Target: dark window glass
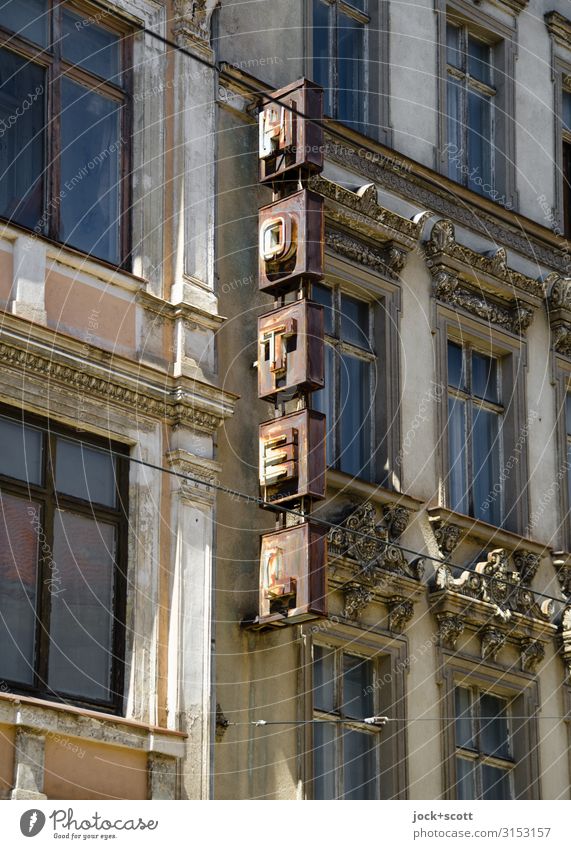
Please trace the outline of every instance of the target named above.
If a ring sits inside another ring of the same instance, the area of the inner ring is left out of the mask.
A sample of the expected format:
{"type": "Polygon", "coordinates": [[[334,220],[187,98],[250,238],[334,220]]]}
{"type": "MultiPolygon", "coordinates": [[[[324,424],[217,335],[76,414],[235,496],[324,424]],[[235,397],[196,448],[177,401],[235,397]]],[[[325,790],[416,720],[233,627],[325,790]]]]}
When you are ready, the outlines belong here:
{"type": "Polygon", "coordinates": [[[373,714],[373,675],[371,662],[359,657],[343,653],[343,712],[346,716],[363,720],[373,714]]]}
{"type": "Polygon", "coordinates": [[[484,753],[501,758],[510,758],[510,753],[508,724],[506,712],[506,701],[495,696],[483,693],[480,698],[481,734],[481,748],[484,753]]]}
{"type": "Polygon", "coordinates": [[[510,783],[510,776],[508,771],[493,766],[489,764],[483,764],[482,769],[483,779],[483,800],[508,800],[512,799],[510,783]]]}
{"type": "Polygon", "coordinates": [[[44,228],[41,220],[43,211],[44,119],[45,73],[43,69],[7,50],[0,50],[0,215],[31,229],[38,227],[41,233],[44,228]]]}
{"type": "Polygon", "coordinates": [[[103,701],[110,700],[110,679],[112,660],[113,579],[115,555],[115,526],[66,511],[57,510],[55,518],[54,539],[54,561],[58,569],[57,581],[53,586],[50,623],[51,639],[48,680],[50,687],[56,691],[103,701]]]}
{"type": "Polygon", "coordinates": [[[120,106],[117,102],[98,95],[79,85],[66,79],[62,85],[62,149],[61,165],[64,194],[61,205],[61,218],[62,238],[79,249],[104,257],[115,264],[119,262],[119,237],[121,135],[120,106]]]}
{"type": "Polygon", "coordinates": [[[0,0],[0,21],[1,25],[23,37],[42,46],[46,46],[48,42],[48,0],[0,0]]]}
{"type": "Polygon", "coordinates": [[[563,112],[562,117],[563,127],[566,131],[571,132],[571,92],[565,91],[563,93],[563,112]]]}
{"type": "Polygon", "coordinates": [[[465,376],[463,360],[463,354],[461,346],[451,342],[448,342],[448,385],[461,389],[465,388],[465,376]]]}
{"type": "Polygon", "coordinates": [[[34,662],[35,652],[38,539],[41,528],[41,513],[40,504],[2,492],[0,496],[0,628],[0,679],[31,685],[34,680],[34,662]]]}
{"type": "Polygon", "coordinates": [[[455,397],[450,397],[448,403],[449,482],[450,509],[463,513],[468,513],[467,463],[466,428],[465,402],[455,397]]]}
{"type": "Polygon", "coordinates": [[[369,348],[369,307],[367,303],[345,295],[341,295],[341,338],[345,341],[349,342],[363,348],[369,348]]]}
{"type": "Polygon", "coordinates": [[[368,478],[370,474],[371,450],[371,411],[372,399],[370,387],[370,364],[363,360],[345,354],[341,357],[340,374],[340,446],[339,459],[341,471],[363,478],[368,478]]]}
{"type": "Polygon", "coordinates": [[[474,748],[472,713],[471,693],[469,689],[461,687],[455,687],[455,694],[456,718],[456,746],[470,749],[474,748]]]}
{"type": "Polygon", "coordinates": [[[64,439],[58,439],[57,444],[56,479],[56,487],[58,491],[78,498],[114,507],[116,495],[115,462],[112,456],[104,451],[90,448],[83,444],[70,442],[64,439]]]}
{"type": "Polygon", "coordinates": [[[335,374],[335,361],[337,357],[336,349],[326,341],[325,352],[325,385],[323,389],[312,394],[312,407],[326,415],[326,461],[329,466],[334,465],[334,435],[336,423],[335,422],[334,400],[335,374]]]}
{"type": "Polygon", "coordinates": [[[312,300],[320,304],[324,307],[324,332],[331,335],[335,333],[333,302],[332,295],[332,290],[324,286],[315,283],[312,288],[312,300]]]}
{"type": "Polygon", "coordinates": [[[571,143],[563,142],[563,193],[564,215],[564,224],[565,234],[567,238],[571,238],[571,143]]]}
{"type": "Polygon", "coordinates": [[[0,474],[34,484],[42,484],[42,433],[38,430],[13,420],[0,417],[0,474]]]}
{"type": "Polygon", "coordinates": [[[332,100],[332,93],[330,79],[331,59],[330,36],[331,28],[330,17],[332,13],[331,7],[322,0],[314,0],[313,5],[313,80],[324,88],[324,110],[325,114],[331,115],[333,111],[332,100]]]}
{"type": "Polygon", "coordinates": [[[343,733],[344,761],[344,791],[343,798],[350,800],[370,800],[376,797],[376,788],[375,751],[376,739],[373,735],[352,730],[347,728],[343,733]]]}
{"type": "Polygon", "coordinates": [[[336,773],[336,748],[335,744],[336,730],[334,724],[320,721],[313,724],[313,732],[314,746],[313,750],[314,770],[314,796],[316,800],[336,799],[335,777],[336,773]]]}
{"type": "Polygon", "coordinates": [[[365,47],[365,27],[347,15],[339,14],[338,33],[338,118],[357,129],[362,129],[365,118],[366,93],[365,88],[365,65],[364,61],[365,47]]]}
{"type": "Polygon", "coordinates": [[[473,393],[478,397],[494,403],[498,403],[497,369],[497,360],[478,353],[473,351],[472,356],[472,377],[473,393]]]}
{"type": "Polygon", "coordinates": [[[491,98],[476,92],[470,91],[468,95],[468,164],[470,169],[469,180],[469,188],[482,194],[490,191],[492,177],[491,172],[491,98]]]}
{"type": "Polygon", "coordinates": [[[460,28],[451,24],[447,24],[447,60],[448,64],[461,70],[463,61],[462,54],[460,48],[460,28]]]}
{"type": "Polygon", "coordinates": [[[121,81],[120,76],[120,40],[117,34],[111,32],[81,16],[74,13],[67,9],[63,9],[63,18],[62,53],[65,59],[105,79],[110,80],[119,85],[121,81]]]}
{"type": "Polygon", "coordinates": [[[457,800],[476,800],[475,773],[473,762],[464,758],[456,758],[456,771],[457,775],[456,796],[457,800]]]}
{"type": "Polygon", "coordinates": [[[487,84],[491,84],[492,80],[492,72],[490,60],[491,51],[489,45],[472,37],[468,37],[468,71],[470,75],[478,80],[487,84]]]}
{"type": "Polygon", "coordinates": [[[314,706],[317,709],[330,712],[335,709],[335,667],[334,662],[335,656],[333,651],[319,646],[314,646],[314,688],[313,692],[314,706]]]}

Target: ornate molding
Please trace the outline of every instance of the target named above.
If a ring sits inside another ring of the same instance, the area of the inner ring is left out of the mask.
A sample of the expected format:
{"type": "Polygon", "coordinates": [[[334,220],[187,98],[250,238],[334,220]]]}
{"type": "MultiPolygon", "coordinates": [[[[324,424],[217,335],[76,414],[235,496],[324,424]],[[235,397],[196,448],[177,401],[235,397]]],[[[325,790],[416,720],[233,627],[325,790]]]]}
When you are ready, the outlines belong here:
{"type": "Polygon", "coordinates": [[[562,658],[565,665],[568,678],[571,679],[571,605],[567,605],[563,612],[560,631],[560,649],[562,658]]]}
{"type": "MultiPolygon", "coordinates": [[[[405,218],[379,204],[376,186],[372,184],[365,185],[356,193],[320,175],[313,175],[308,182],[308,187],[325,198],[325,209],[326,219],[334,225],[350,229],[373,241],[377,246],[379,242],[388,242],[382,261],[394,274],[403,266],[406,253],[414,248],[420,238],[426,217],[419,215],[415,221],[405,218]]],[[[348,245],[347,250],[360,251],[360,255],[370,256],[357,242],[355,246],[348,245]]],[[[376,249],[371,258],[379,254],[376,249]]]]}
{"type": "Polygon", "coordinates": [[[448,612],[436,613],[438,625],[438,634],[442,645],[454,651],[456,650],[457,642],[464,631],[465,625],[463,618],[461,616],[448,612]]]}
{"type": "Polygon", "coordinates": [[[571,597],[571,557],[564,552],[553,552],[553,565],[556,570],[557,576],[562,593],[569,598],[571,597]]]}
{"type": "Polygon", "coordinates": [[[336,231],[327,229],[325,236],[325,244],[335,252],[355,262],[368,267],[377,272],[387,275],[391,279],[398,280],[406,262],[407,252],[389,241],[384,248],[372,247],[349,235],[336,231]]]}
{"type": "Polygon", "coordinates": [[[521,642],[521,668],[523,672],[534,674],[537,670],[538,665],[542,662],[545,656],[545,649],[543,644],[537,640],[524,638],[521,642]]]}
{"type": "Polygon", "coordinates": [[[362,178],[373,181],[378,185],[408,200],[418,208],[431,210],[435,213],[454,220],[489,239],[513,249],[535,263],[565,272],[567,263],[564,253],[556,247],[546,246],[542,240],[520,232],[514,227],[500,220],[499,216],[471,204],[459,202],[446,188],[438,188],[422,175],[414,173],[415,164],[388,151],[374,156],[363,156],[357,147],[352,147],[330,134],[326,134],[325,153],[327,160],[349,169],[362,178]]]}
{"type": "Polygon", "coordinates": [[[429,519],[433,533],[441,555],[443,559],[448,559],[464,537],[461,528],[455,525],[443,521],[438,517],[434,517],[430,516],[429,519]]]}
{"type": "Polygon", "coordinates": [[[529,567],[529,562],[538,556],[530,552],[518,551],[518,563],[523,564],[524,572],[520,572],[518,568],[510,569],[508,555],[504,549],[495,549],[488,553],[486,561],[477,564],[474,571],[464,570],[459,578],[454,578],[449,565],[443,564],[436,569],[435,582],[436,588],[440,590],[451,590],[467,597],[483,601],[496,607],[498,617],[505,621],[509,621],[513,613],[518,613],[523,616],[548,622],[553,614],[553,602],[549,599],[537,604],[533,591],[527,585],[535,574],[534,568],[529,567]]]}
{"type": "Polygon", "coordinates": [[[500,2],[509,7],[514,13],[518,14],[526,8],[529,4],[529,0],[500,0],[500,2]]]}
{"type": "Polygon", "coordinates": [[[518,335],[525,335],[533,319],[533,311],[527,307],[517,306],[507,307],[495,302],[488,297],[469,288],[461,286],[459,278],[447,271],[439,270],[433,276],[433,293],[436,299],[443,303],[453,307],[462,309],[474,316],[518,335]]]}
{"type": "Polygon", "coordinates": [[[394,596],[388,600],[389,612],[389,630],[396,633],[401,634],[410,620],[413,618],[414,607],[412,602],[400,596],[394,596]]]}
{"type": "Polygon", "coordinates": [[[389,605],[389,628],[399,633],[412,614],[412,597],[422,592],[421,579],[424,571],[423,560],[408,562],[396,542],[405,529],[410,517],[410,510],[396,504],[388,504],[383,507],[383,515],[379,516],[373,504],[367,501],[356,508],[352,505],[349,512],[329,532],[328,541],[330,573],[345,595],[344,615],[351,619],[359,618],[368,604],[376,598],[389,605]]]}
{"type": "MultiPolygon", "coordinates": [[[[171,425],[180,424],[211,434],[232,414],[232,409],[222,401],[212,400],[211,409],[206,408],[211,399],[195,399],[182,385],[168,378],[145,392],[128,385],[132,383],[139,387],[144,385],[143,375],[124,375],[124,383],[120,383],[117,377],[118,369],[114,371],[115,380],[109,379],[109,368],[104,366],[100,369],[93,362],[85,363],[83,368],[59,361],[53,352],[46,356],[0,341],[0,361],[6,368],[17,370],[20,375],[26,374],[36,376],[48,384],[52,382],[83,397],[126,408],[132,412],[167,421],[171,425]]],[[[204,385],[209,393],[223,395],[216,388],[204,385]]],[[[192,386],[198,390],[199,381],[193,381],[192,386]]],[[[28,348],[32,347],[28,339],[28,348]]]]}
{"type": "Polygon", "coordinates": [[[178,43],[183,46],[198,48],[201,53],[210,52],[211,32],[211,17],[220,0],[174,0],[174,32],[178,43]]]}
{"type": "Polygon", "coordinates": [[[551,331],[551,343],[555,352],[567,357],[571,357],[571,278],[562,278],[557,272],[547,276],[544,283],[547,292],[546,305],[551,331]]]}
{"type": "Polygon", "coordinates": [[[547,28],[551,37],[567,50],[571,51],[571,21],[556,11],[551,11],[544,16],[547,28]]]}
{"type": "Polygon", "coordinates": [[[488,660],[495,661],[500,650],[506,642],[506,634],[494,626],[484,628],[481,634],[481,656],[483,660],[488,660]]]}

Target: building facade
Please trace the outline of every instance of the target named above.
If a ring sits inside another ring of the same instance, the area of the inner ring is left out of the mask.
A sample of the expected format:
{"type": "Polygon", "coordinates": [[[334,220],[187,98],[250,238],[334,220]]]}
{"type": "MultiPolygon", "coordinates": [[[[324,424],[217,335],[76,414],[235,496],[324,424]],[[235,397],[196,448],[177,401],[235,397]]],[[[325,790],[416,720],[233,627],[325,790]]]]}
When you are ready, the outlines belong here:
{"type": "MultiPolygon", "coordinates": [[[[325,386],[311,405],[327,413],[327,498],[313,507],[328,535],[328,614],[299,623],[260,628],[260,598],[270,598],[259,567],[260,534],[274,528],[275,516],[238,498],[220,497],[217,515],[216,665],[218,714],[214,789],[216,798],[297,799],[568,799],[570,795],[570,653],[569,394],[570,390],[569,135],[571,32],[568,4],[554,0],[397,0],[294,0],[286,4],[222,2],[216,14],[215,49],[220,64],[217,136],[217,263],[220,309],[228,319],[218,335],[220,381],[242,396],[221,437],[218,456],[223,482],[252,496],[258,495],[258,424],[284,412],[257,397],[258,318],[276,306],[259,287],[259,210],[280,196],[260,180],[258,117],[265,103],[292,105],[278,90],[305,77],[324,87],[324,167],[320,173],[300,175],[300,185],[324,199],[325,276],[312,287],[311,298],[323,307],[326,351],[325,386]]],[[[298,123],[315,118],[297,111],[298,123]]]]}
{"type": "Polygon", "coordinates": [[[211,797],[212,705],[211,639],[215,500],[207,484],[220,475],[214,451],[217,430],[233,408],[236,396],[218,388],[213,340],[220,323],[214,283],[213,221],[214,149],[203,141],[212,135],[214,75],[206,12],[194,4],[125,0],[102,3],[5,3],[0,24],[0,209],[1,405],[0,474],[2,498],[0,561],[0,794],[12,799],[205,798],[211,797]]]}

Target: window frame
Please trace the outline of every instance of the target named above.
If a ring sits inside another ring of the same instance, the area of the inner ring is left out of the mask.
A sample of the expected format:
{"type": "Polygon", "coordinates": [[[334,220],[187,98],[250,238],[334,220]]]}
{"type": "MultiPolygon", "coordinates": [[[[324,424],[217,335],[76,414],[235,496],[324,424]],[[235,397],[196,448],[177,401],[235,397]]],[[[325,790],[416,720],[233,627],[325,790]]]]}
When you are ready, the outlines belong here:
{"type": "Polygon", "coordinates": [[[566,130],[563,121],[563,101],[565,92],[571,96],[571,64],[558,56],[553,58],[555,142],[554,162],[555,166],[554,181],[554,211],[555,225],[560,235],[567,239],[571,239],[571,130],[566,130]],[[568,178],[566,174],[566,163],[569,170],[568,178]],[[569,185],[566,190],[566,179],[568,179],[569,185]],[[568,162],[565,163],[567,149],[568,162]]]}
{"type": "Polygon", "coordinates": [[[31,686],[20,682],[4,681],[11,692],[121,715],[123,707],[126,642],[126,614],[128,547],[128,497],[129,483],[128,450],[126,446],[97,435],[80,433],[55,421],[0,404],[0,415],[19,425],[40,429],[42,433],[42,484],[35,484],[0,474],[0,491],[41,505],[41,529],[50,553],[54,551],[54,516],[57,509],[68,510],[74,513],[112,523],[116,528],[116,555],[113,567],[113,605],[111,646],[112,654],[109,685],[111,696],[109,700],[90,699],[53,691],[48,686],[51,599],[49,566],[50,554],[45,556],[38,550],[35,621],[36,625],[34,657],[34,682],[31,686]],[[55,471],[52,467],[57,454],[55,448],[57,438],[80,440],[90,446],[116,450],[116,508],[111,507],[59,492],[55,489],[55,471]]]}
{"type": "MultiPolygon", "coordinates": [[[[390,104],[389,91],[390,75],[389,0],[367,0],[365,12],[355,8],[349,0],[305,0],[305,74],[310,79],[315,79],[313,59],[314,48],[313,35],[313,11],[315,2],[322,2],[324,6],[328,6],[335,21],[332,27],[330,19],[328,30],[328,40],[329,54],[332,58],[330,70],[331,89],[335,103],[338,96],[338,68],[335,54],[337,40],[334,36],[338,6],[350,17],[363,23],[365,27],[364,74],[365,85],[364,104],[364,114],[360,125],[344,124],[354,131],[375,138],[385,144],[392,144],[392,131],[389,118],[390,104]]],[[[325,102],[325,114],[331,119],[345,123],[339,116],[334,102],[332,115],[327,115],[327,96],[325,102]]]]}
{"type": "Polygon", "coordinates": [[[0,25],[0,50],[6,50],[44,68],[46,75],[46,91],[44,95],[44,159],[42,165],[42,219],[49,209],[48,225],[41,232],[20,223],[15,219],[0,216],[0,220],[52,242],[78,252],[110,267],[130,271],[132,262],[132,237],[131,233],[133,148],[132,139],[133,117],[133,31],[125,19],[112,10],[101,19],[101,11],[81,0],[70,0],[61,5],[55,5],[47,0],[49,20],[48,25],[48,47],[43,47],[18,35],[0,25]],[[120,161],[121,177],[118,189],[120,193],[120,220],[118,229],[119,249],[119,260],[117,264],[94,253],[89,253],[61,239],[61,204],[56,202],[61,190],[61,170],[60,165],[61,145],[60,126],[62,82],[66,78],[123,105],[120,114],[120,138],[128,141],[120,147],[120,161]],[[121,87],[65,59],[57,46],[61,36],[62,12],[65,8],[76,14],[87,17],[97,12],[97,26],[118,35],[122,82],[121,87]]]}
{"type": "MultiPolygon", "coordinates": [[[[462,371],[466,376],[465,389],[451,386],[447,369],[447,396],[457,398],[465,402],[466,420],[465,424],[467,456],[466,471],[468,506],[467,515],[485,522],[481,517],[475,517],[475,497],[474,493],[475,475],[473,458],[474,454],[474,421],[476,408],[492,412],[498,416],[498,466],[502,467],[504,460],[504,449],[503,420],[505,412],[505,408],[502,402],[494,402],[481,398],[474,394],[472,372],[472,357],[474,353],[483,355],[496,361],[496,388],[498,392],[498,398],[502,399],[502,374],[501,359],[492,352],[485,351],[470,340],[459,341],[450,337],[447,341],[447,349],[451,343],[460,347],[462,354],[462,371]]],[[[500,500],[500,522],[498,526],[501,527],[505,518],[504,490],[502,489],[500,500]]],[[[447,485],[451,477],[450,455],[448,454],[448,470],[447,485]]]]}
{"type": "MultiPolygon", "coordinates": [[[[330,468],[341,471],[341,432],[342,424],[341,403],[341,374],[342,364],[341,359],[344,353],[369,365],[369,382],[368,391],[371,398],[375,398],[378,391],[378,381],[375,381],[375,368],[378,358],[375,348],[375,317],[374,302],[342,284],[327,279],[318,285],[332,293],[332,313],[334,324],[332,333],[324,331],[325,344],[334,350],[333,401],[333,423],[328,423],[327,437],[332,443],[332,463],[330,468]],[[370,351],[342,338],[341,331],[341,300],[344,295],[365,304],[368,312],[368,330],[367,334],[370,351]]],[[[377,428],[375,402],[373,402],[369,417],[370,423],[369,448],[370,456],[367,466],[360,472],[367,471],[367,476],[344,471],[344,473],[369,482],[376,482],[374,453],[375,437],[377,428]]],[[[324,393],[330,388],[326,385],[324,393]]]]}
{"type": "MultiPolygon", "coordinates": [[[[471,748],[460,746],[455,736],[455,742],[456,748],[455,762],[456,779],[455,790],[457,794],[458,782],[457,762],[459,758],[473,764],[476,795],[475,799],[480,800],[484,799],[482,772],[482,766],[487,765],[501,769],[508,774],[511,800],[514,795],[514,777],[515,761],[513,757],[513,740],[511,712],[513,703],[503,695],[499,695],[478,685],[463,681],[455,683],[454,691],[460,687],[467,690],[470,694],[471,702],[471,719],[473,738],[475,746],[471,748]],[[480,700],[483,694],[492,696],[505,702],[506,716],[508,732],[508,741],[510,757],[503,758],[483,752],[481,738],[482,720],[480,700]]],[[[459,715],[455,713],[456,723],[459,715]]]]}
{"type": "MultiPolygon", "coordinates": [[[[439,488],[439,504],[450,509],[449,482],[448,376],[447,349],[448,340],[460,344],[468,342],[488,356],[493,356],[498,359],[501,370],[501,382],[504,402],[503,431],[503,456],[508,464],[519,437],[521,445],[516,458],[503,484],[504,519],[501,528],[519,535],[527,533],[530,517],[528,440],[521,437],[528,417],[526,383],[527,361],[527,344],[525,340],[469,317],[443,304],[435,304],[434,330],[436,335],[436,366],[439,377],[439,383],[445,390],[437,401],[437,425],[442,437],[438,442],[439,488]]],[[[484,521],[470,516],[472,524],[484,521]]],[[[491,522],[484,523],[493,526],[491,522]]]]}
{"type": "Polygon", "coordinates": [[[378,774],[379,799],[408,799],[408,736],[405,732],[406,726],[406,687],[409,664],[408,643],[406,637],[394,634],[386,635],[370,629],[366,631],[344,623],[338,616],[332,616],[326,622],[318,624],[304,623],[301,627],[302,651],[301,655],[302,677],[302,698],[301,707],[305,721],[300,742],[302,746],[301,760],[302,780],[305,798],[313,800],[314,761],[313,757],[314,745],[312,720],[314,716],[313,693],[313,644],[328,648],[343,650],[350,654],[361,656],[374,662],[377,686],[374,687],[374,708],[382,715],[389,715],[396,720],[375,731],[378,735],[378,756],[381,762],[378,774]]]}
{"type": "Polygon", "coordinates": [[[460,651],[454,652],[441,647],[437,649],[440,658],[440,673],[439,682],[441,689],[440,711],[442,724],[441,728],[443,797],[448,800],[457,800],[455,716],[455,686],[476,688],[506,700],[510,706],[513,767],[513,799],[535,800],[541,798],[540,776],[538,715],[541,704],[539,696],[539,680],[533,674],[515,671],[514,664],[500,671],[485,660],[477,659],[460,651]]]}
{"type": "Polygon", "coordinates": [[[560,515],[558,525],[558,533],[559,545],[564,552],[571,552],[571,502],[569,490],[571,485],[571,471],[567,464],[567,450],[570,440],[567,432],[566,409],[566,397],[571,394],[571,361],[562,358],[555,353],[553,360],[553,368],[555,387],[555,409],[557,457],[557,478],[560,479],[560,470],[565,469],[563,483],[558,486],[558,505],[560,515]]]}
{"type": "Polygon", "coordinates": [[[434,168],[455,185],[462,185],[449,176],[448,148],[447,69],[447,22],[465,26],[479,39],[489,43],[493,47],[492,60],[496,92],[494,133],[493,137],[495,169],[492,192],[473,192],[477,197],[497,203],[512,211],[518,210],[518,202],[515,157],[516,133],[515,111],[516,107],[515,66],[517,51],[517,18],[513,16],[511,25],[507,24],[505,17],[500,18],[487,13],[464,0],[435,0],[435,11],[437,16],[438,118],[437,144],[434,154],[434,168]]]}

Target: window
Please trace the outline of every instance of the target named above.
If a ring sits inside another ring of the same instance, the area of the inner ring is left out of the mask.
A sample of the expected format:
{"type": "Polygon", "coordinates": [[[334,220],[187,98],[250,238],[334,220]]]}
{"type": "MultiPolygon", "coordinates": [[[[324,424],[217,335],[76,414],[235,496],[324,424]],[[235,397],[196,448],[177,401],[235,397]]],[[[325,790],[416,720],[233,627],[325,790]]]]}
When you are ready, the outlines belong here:
{"type": "Polygon", "coordinates": [[[495,177],[494,146],[494,110],[496,91],[494,83],[493,47],[471,33],[468,27],[447,23],[446,32],[446,54],[447,68],[446,75],[448,175],[454,180],[481,194],[491,194],[494,190],[495,177]]]}
{"type": "Polygon", "coordinates": [[[363,722],[374,714],[375,673],[373,660],[337,649],[313,645],[313,697],[314,719],[319,720],[313,724],[314,799],[376,799],[380,797],[379,782],[379,730],[363,722]]]}
{"type": "Polygon", "coordinates": [[[326,349],[325,389],[313,394],[315,408],[326,414],[328,430],[327,439],[327,465],[360,478],[371,480],[374,476],[372,452],[374,423],[374,366],[375,358],[372,346],[372,310],[370,304],[342,292],[339,287],[329,288],[319,285],[313,285],[313,299],[324,306],[326,349]]]}
{"type": "Polygon", "coordinates": [[[122,645],[124,641],[124,569],[126,514],[124,461],[106,452],[102,440],[86,445],[73,441],[65,431],[2,414],[0,418],[0,621],[0,678],[17,692],[79,702],[118,710],[120,705],[122,645]]]}
{"type": "Polygon", "coordinates": [[[513,798],[513,773],[514,764],[510,731],[509,709],[507,699],[473,688],[457,686],[455,690],[456,796],[458,800],[501,800],[513,798]]]}
{"type": "Polygon", "coordinates": [[[8,0],[3,4],[0,31],[0,216],[29,229],[117,265],[127,264],[127,227],[129,151],[129,41],[104,13],[96,22],[70,4],[52,4],[45,0],[8,0]]]}
{"type": "Polygon", "coordinates": [[[468,344],[462,345],[448,341],[448,436],[449,470],[448,479],[449,505],[451,509],[497,525],[501,524],[503,516],[503,493],[499,482],[500,476],[502,421],[503,408],[501,404],[500,369],[496,358],[487,356],[468,344]]]}
{"type": "Polygon", "coordinates": [[[562,159],[563,181],[563,211],[564,233],[567,238],[571,238],[571,91],[564,90],[562,94],[562,159]]]}
{"type": "Polygon", "coordinates": [[[368,84],[367,75],[368,25],[370,21],[368,10],[368,0],[353,0],[346,2],[339,0],[313,0],[312,32],[313,36],[313,79],[324,88],[324,107],[325,113],[352,126],[356,130],[364,131],[368,121],[368,84]]]}

